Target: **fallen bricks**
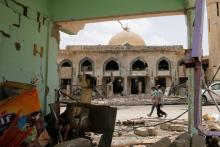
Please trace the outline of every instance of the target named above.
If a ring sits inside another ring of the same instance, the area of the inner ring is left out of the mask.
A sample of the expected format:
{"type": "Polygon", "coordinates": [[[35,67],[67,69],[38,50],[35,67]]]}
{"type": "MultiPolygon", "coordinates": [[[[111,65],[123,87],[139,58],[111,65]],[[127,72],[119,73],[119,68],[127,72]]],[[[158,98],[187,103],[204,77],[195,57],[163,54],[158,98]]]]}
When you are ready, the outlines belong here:
{"type": "MultiPolygon", "coordinates": [[[[144,118],[143,117],[139,118],[133,119],[121,121],[120,120],[116,122],[116,125],[132,126],[140,125],[144,125],[148,123],[148,122],[153,123],[159,123],[164,124],[162,123],[169,120],[167,119],[159,119],[155,117],[156,118],[144,118]]],[[[187,121],[183,120],[176,120],[170,123],[173,123],[171,124],[187,125],[187,121]]]]}
{"type": "MultiPolygon", "coordinates": [[[[115,147],[120,147],[135,146],[135,145],[148,147],[164,137],[167,137],[171,139],[169,140],[174,140],[176,136],[180,134],[179,132],[170,130],[170,125],[176,125],[172,123],[164,124],[162,123],[167,120],[164,119],[152,118],[137,118],[139,119],[134,119],[122,121],[119,121],[116,123],[112,146],[115,147]],[[164,128],[161,126],[166,126],[167,124],[167,130],[163,130],[162,128],[164,128]],[[154,125],[157,124],[161,124],[155,127],[148,127],[154,125]]],[[[177,120],[173,123],[177,123],[182,125],[187,124],[182,120],[177,120]]]]}
{"type": "Polygon", "coordinates": [[[182,125],[175,124],[171,124],[169,127],[170,130],[172,131],[183,132],[185,129],[186,128],[182,125]]]}
{"type": "Polygon", "coordinates": [[[204,139],[204,137],[197,134],[195,134],[191,137],[188,133],[184,133],[180,135],[173,141],[171,141],[168,137],[164,137],[157,141],[155,139],[137,140],[130,140],[130,142],[126,143],[124,142],[116,145],[112,145],[112,147],[131,147],[129,146],[135,147],[206,147],[205,137],[204,139]],[[191,143],[191,146],[190,145],[191,143]]]}
{"type": "MultiPolygon", "coordinates": [[[[165,122],[168,121],[164,119],[152,118],[136,118],[138,119],[134,119],[122,121],[118,121],[116,125],[118,130],[122,129],[118,136],[124,137],[123,136],[126,138],[120,140],[120,137],[118,139],[118,144],[117,141],[113,145],[113,147],[126,147],[130,146],[135,147],[205,147],[206,145],[206,141],[204,137],[199,135],[195,135],[191,136],[185,131],[187,131],[187,121],[180,119],[176,120],[173,122],[165,122]],[[133,137],[133,139],[131,140],[127,140],[126,137],[128,138],[133,137]],[[149,127],[151,126],[155,126],[156,124],[156,127],[149,127]],[[181,134],[181,132],[185,132],[186,133],[181,134]]],[[[213,122],[209,121],[209,123],[205,121],[202,123],[205,123],[206,127],[210,130],[219,130],[219,125],[217,122],[213,122]]]]}
{"type": "Polygon", "coordinates": [[[149,128],[145,127],[141,127],[143,128],[138,128],[134,130],[134,134],[144,137],[149,136],[157,136],[158,133],[157,128],[153,127],[147,127],[149,128]]]}

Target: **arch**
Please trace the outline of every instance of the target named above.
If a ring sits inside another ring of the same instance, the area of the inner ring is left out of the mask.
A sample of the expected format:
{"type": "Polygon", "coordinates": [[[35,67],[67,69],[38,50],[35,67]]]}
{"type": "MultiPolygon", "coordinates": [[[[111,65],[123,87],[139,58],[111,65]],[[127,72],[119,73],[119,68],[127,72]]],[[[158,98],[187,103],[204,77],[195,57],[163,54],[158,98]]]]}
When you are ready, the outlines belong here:
{"type": "Polygon", "coordinates": [[[83,70],[84,68],[85,70],[86,71],[93,72],[94,74],[94,63],[92,59],[88,57],[86,57],[82,59],[79,63],[79,71],[82,72],[83,70]]]}
{"type": "Polygon", "coordinates": [[[139,57],[138,57],[134,59],[133,59],[130,64],[130,70],[134,70],[138,71],[145,70],[148,66],[147,62],[143,59],[139,57]]]}
{"type": "Polygon", "coordinates": [[[104,63],[103,67],[104,71],[111,71],[109,70],[115,71],[113,70],[117,71],[115,70],[120,70],[120,63],[118,59],[112,57],[108,59],[104,62],[104,63]]]}
{"type": "Polygon", "coordinates": [[[61,61],[59,65],[61,67],[72,67],[72,61],[68,59],[65,59],[61,61]]]}
{"type": "Polygon", "coordinates": [[[171,64],[170,60],[165,57],[161,57],[157,62],[156,66],[157,64],[157,70],[160,71],[164,71],[165,70],[166,71],[171,70],[171,64]]]}

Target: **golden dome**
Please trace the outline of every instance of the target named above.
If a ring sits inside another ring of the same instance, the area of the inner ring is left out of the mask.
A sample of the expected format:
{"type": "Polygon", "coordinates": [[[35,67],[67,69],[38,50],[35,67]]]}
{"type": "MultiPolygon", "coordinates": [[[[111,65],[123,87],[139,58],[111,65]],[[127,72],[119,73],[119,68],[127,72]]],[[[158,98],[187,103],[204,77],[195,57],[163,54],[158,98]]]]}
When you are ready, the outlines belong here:
{"type": "Polygon", "coordinates": [[[123,45],[128,43],[129,44],[135,46],[145,46],[145,43],[142,37],[141,37],[137,34],[133,32],[127,31],[123,31],[119,33],[112,37],[109,42],[109,45],[123,45]]]}

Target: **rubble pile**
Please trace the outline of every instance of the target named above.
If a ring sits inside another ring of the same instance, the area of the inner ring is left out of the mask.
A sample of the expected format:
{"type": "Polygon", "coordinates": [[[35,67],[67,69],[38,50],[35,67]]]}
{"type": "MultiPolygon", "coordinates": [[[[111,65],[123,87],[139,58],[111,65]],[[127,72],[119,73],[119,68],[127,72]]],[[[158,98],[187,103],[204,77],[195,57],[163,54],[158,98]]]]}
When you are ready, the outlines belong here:
{"type": "MultiPolygon", "coordinates": [[[[95,104],[99,104],[103,105],[103,104],[107,105],[122,106],[133,106],[148,105],[152,104],[152,101],[150,97],[143,96],[139,95],[141,96],[133,96],[126,97],[126,96],[106,98],[102,99],[96,99],[92,100],[92,103],[95,104]]],[[[168,98],[164,98],[164,104],[172,105],[177,104],[187,104],[187,98],[173,97],[166,97],[168,98]]]]}
{"type": "Polygon", "coordinates": [[[215,114],[211,115],[209,114],[205,114],[202,116],[203,122],[202,124],[205,129],[209,131],[220,131],[220,126],[219,115],[213,115],[215,114]]]}
{"type": "Polygon", "coordinates": [[[116,124],[112,142],[112,146],[115,147],[147,147],[154,144],[155,143],[160,140],[165,140],[165,142],[170,142],[170,143],[175,140],[177,136],[186,132],[187,132],[187,122],[184,120],[175,120],[174,122],[170,123],[162,123],[168,120],[163,119],[153,118],[137,118],[139,119],[134,119],[122,121],[117,121],[116,124]],[[167,137],[164,139],[162,138],[167,137]]]}

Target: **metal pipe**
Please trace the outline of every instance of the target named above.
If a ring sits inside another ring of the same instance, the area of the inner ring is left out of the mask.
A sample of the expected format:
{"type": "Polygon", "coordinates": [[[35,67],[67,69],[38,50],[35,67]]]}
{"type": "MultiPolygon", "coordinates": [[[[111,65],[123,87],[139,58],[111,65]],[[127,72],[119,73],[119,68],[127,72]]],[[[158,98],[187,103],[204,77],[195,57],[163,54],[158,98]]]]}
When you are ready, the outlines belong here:
{"type": "Polygon", "coordinates": [[[195,93],[194,108],[194,124],[197,129],[200,124],[201,124],[201,101],[200,97],[201,79],[201,70],[202,66],[201,62],[202,52],[202,46],[203,28],[204,10],[204,0],[196,0],[195,19],[193,36],[192,51],[192,56],[194,63],[194,68],[195,72],[193,76],[194,76],[194,91],[191,91],[195,93]]]}

